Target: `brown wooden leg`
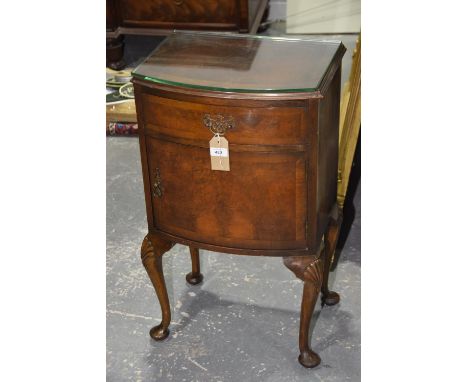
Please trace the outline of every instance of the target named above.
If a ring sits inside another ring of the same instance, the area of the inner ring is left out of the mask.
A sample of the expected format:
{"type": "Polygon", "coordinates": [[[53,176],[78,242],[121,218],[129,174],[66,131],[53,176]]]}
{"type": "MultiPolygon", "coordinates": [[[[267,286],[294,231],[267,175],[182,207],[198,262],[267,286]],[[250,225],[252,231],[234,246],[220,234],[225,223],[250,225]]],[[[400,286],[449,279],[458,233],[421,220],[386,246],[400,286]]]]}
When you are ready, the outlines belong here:
{"type": "Polygon", "coordinates": [[[126,65],[123,59],[124,49],[123,36],[120,36],[116,38],[106,38],[106,66],[110,68],[115,70],[119,70],[123,69],[126,65]]]}
{"type": "Polygon", "coordinates": [[[308,368],[314,367],[320,364],[321,360],[319,356],[309,348],[309,332],[310,322],[317,299],[321,288],[323,273],[323,250],[320,256],[309,256],[287,257],[283,258],[284,265],[288,268],[299,278],[304,281],[303,295],[302,299],[300,320],[299,343],[300,354],[298,359],[301,365],[308,368]]]}
{"type": "Polygon", "coordinates": [[[328,282],[330,270],[330,267],[335,250],[339,235],[342,218],[341,210],[336,206],[332,214],[327,232],[325,236],[324,270],[322,286],[321,290],[322,294],[321,298],[322,306],[325,305],[331,306],[336,304],[340,301],[340,297],[338,293],[329,290],[328,286],[328,282]]]}
{"type": "Polygon", "coordinates": [[[162,259],[163,254],[169,250],[173,244],[152,235],[147,235],[143,241],[141,249],[141,258],[144,266],[154,287],[161,306],[162,315],[162,319],[161,323],[150,330],[150,336],[156,340],[164,340],[169,334],[169,326],[171,318],[171,314],[169,301],[163,272],[162,259]]]}
{"type": "Polygon", "coordinates": [[[198,248],[193,247],[189,247],[190,251],[192,267],[192,272],[188,273],[186,276],[186,281],[192,285],[194,285],[198,284],[203,280],[203,276],[200,272],[199,250],[198,248]]]}

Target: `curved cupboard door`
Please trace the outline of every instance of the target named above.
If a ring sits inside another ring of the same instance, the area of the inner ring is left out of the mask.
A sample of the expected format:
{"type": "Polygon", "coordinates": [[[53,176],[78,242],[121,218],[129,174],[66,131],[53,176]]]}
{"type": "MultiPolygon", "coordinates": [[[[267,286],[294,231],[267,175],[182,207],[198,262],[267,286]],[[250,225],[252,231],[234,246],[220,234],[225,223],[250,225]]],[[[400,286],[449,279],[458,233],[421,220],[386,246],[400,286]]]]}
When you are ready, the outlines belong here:
{"type": "Polygon", "coordinates": [[[146,144],[152,199],[154,226],[159,230],[178,237],[210,244],[236,248],[261,249],[300,249],[306,247],[306,164],[303,152],[270,152],[230,151],[230,171],[212,171],[210,162],[209,149],[146,136],[146,144]]]}

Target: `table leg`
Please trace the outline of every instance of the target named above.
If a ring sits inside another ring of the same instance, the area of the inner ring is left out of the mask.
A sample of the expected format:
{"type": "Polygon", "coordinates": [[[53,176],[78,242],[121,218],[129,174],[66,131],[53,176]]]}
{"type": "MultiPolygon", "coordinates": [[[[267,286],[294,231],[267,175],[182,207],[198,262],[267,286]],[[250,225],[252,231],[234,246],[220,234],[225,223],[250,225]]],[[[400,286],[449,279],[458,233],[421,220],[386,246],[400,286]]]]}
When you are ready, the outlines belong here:
{"type": "Polygon", "coordinates": [[[126,65],[123,59],[124,49],[123,36],[120,36],[116,38],[106,38],[106,66],[114,70],[122,70],[126,65]]]}
{"type": "Polygon", "coordinates": [[[189,247],[190,251],[192,267],[192,272],[188,273],[186,276],[186,281],[191,284],[194,285],[198,284],[203,280],[203,276],[200,272],[199,250],[198,248],[193,247],[189,247]]]}
{"type": "Polygon", "coordinates": [[[321,360],[318,354],[312,351],[309,346],[309,331],[310,323],[313,312],[320,290],[322,283],[324,263],[323,260],[323,252],[318,256],[303,256],[287,257],[283,258],[284,265],[288,268],[300,279],[304,281],[303,294],[301,308],[299,338],[299,346],[300,354],[298,359],[301,365],[308,368],[314,367],[320,364],[321,360]]]}
{"type": "Polygon", "coordinates": [[[162,258],[163,254],[169,250],[173,244],[156,236],[148,234],[143,241],[141,249],[141,258],[144,266],[154,287],[161,306],[162,315],[162,319],[161,323],[150,330],[150,336],[155,340],[164,340],[169,334],[169,326],[171,318],[171,314],[169,301],[163,271],[162,258]]]}
{"type": "Polygon", "coordinates": [[[341,210],[336,207],[333,211],[325,238],[324,268],[323,280],[321,289],[322,295],[321,300],[323,305],[331,306],[336,304],[340,301],[340,297],[338,293],[329,290],[328,282],[331,264],[338,240],[342,219],[342,215],[341,210]]]}

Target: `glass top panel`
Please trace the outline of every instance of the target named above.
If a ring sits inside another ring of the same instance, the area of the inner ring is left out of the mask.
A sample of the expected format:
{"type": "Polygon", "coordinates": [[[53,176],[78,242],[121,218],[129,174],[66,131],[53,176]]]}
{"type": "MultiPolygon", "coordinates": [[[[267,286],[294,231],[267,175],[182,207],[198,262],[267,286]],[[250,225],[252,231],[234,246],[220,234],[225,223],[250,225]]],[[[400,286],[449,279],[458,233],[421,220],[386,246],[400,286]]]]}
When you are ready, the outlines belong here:
{"type": "Polygon", "coordinates": [[[233,92],[259,92],[268,93],[302,91],[315,91],[319,85],[341,44],[339,41],[328,41],[307,39],[208,33],[186,33],[176,32],[166,38],[146,60],[136,68],[133,76],[158,83],[210,90],[217,90],[233,92]]]}

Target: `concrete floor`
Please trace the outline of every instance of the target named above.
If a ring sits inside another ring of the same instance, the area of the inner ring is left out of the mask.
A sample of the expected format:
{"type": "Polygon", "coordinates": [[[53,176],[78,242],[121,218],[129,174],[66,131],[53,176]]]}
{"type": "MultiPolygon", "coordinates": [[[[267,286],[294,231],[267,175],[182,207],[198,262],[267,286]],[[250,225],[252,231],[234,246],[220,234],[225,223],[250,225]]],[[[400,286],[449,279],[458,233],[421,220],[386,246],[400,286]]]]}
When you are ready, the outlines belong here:
{"type": "MultiPolygon", "coordinates": [[[[126,381],[144,382],[155,381],[199,382],[218,381],[360,381],[360,189],[355,196],[356,218],[336,271],[331,274],[331,288],[340,293],[342,300],[337,306],[322,308],[317,305],[312,324],[312,348],[320,354],[323,363],[315,369],[305,369],[297,363],[299,315],[302,290],[302,284],[282,263],[281,259],[248,257],[201,251],[201,265],[204,281],[200,286],[186,284],[185,275],[191,268],[188,247],[177,245],[164,256],[164,269],[172,311],[171,335],[164,342],[155,342],[148,336],[149,329],[160,321],[161,311],[153,288],[141,263],[139,253],[141,242],[146,233],[145,204],[137,138],[109,137],[107,141],[107,380],[115,382],[126,381]]],[[[343,64],[343,78],[349,73],[350,53],[356,36],[342,36],[348,40],[348,51],[343,64]]],[[[337,35],[326,38],[341,38],[337,35]]]]}
{"type": "Polygon", "coordinates": [[[303,369],[297,362],[297,343],[302,285],[283,265],[281,259],[238,256],[201,251],[201,265],[205,280],[200,286],[191,286],[185,282],[185,275],[190,269],[190,258],[187,246],[176,245],[164,258],[165,273],[172,312],[171,336],[162,343],[153,342],[148,335],[149,329],[160,321],[160,308],[153,289],[140,260],[139,248],[146,231],[145,209],[137,138],[116,138],[107,139],[107,369],[108,381],[294,381],[360,381],[360,191],[356,196],[356,218],[336,271],[331,275],[331,286],[341,294],[342,300],[337,306],[321,308],[317,305],[313,323],[312,347],[321,355],[322,364],[314,370],[303,369]]]}

